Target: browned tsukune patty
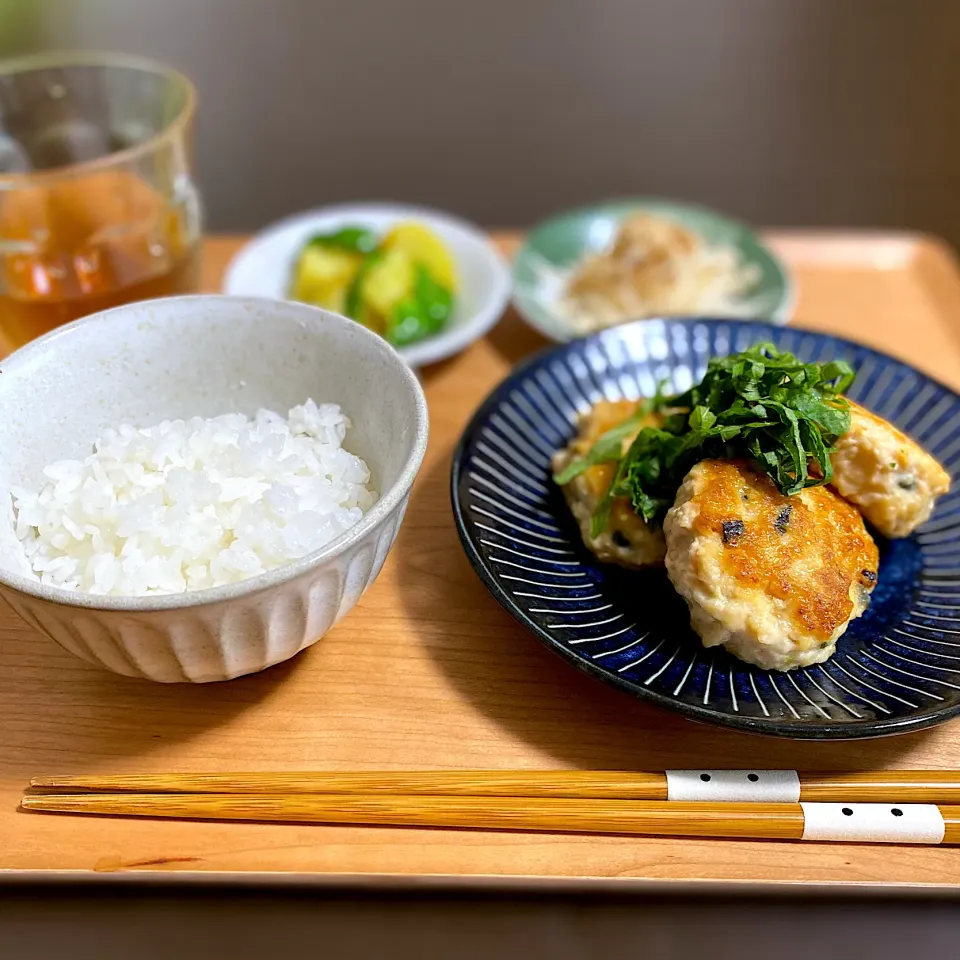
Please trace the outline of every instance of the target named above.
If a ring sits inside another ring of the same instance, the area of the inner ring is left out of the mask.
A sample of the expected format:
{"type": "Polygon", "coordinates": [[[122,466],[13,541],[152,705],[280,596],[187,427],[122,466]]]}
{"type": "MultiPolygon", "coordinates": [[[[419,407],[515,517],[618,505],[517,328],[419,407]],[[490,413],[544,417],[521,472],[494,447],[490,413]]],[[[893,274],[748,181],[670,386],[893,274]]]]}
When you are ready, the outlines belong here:
{"type": "MultiPolygon", "coordinates": [[[[640,567],[662,564],[665,551],[663,532],[659,527],[651,527],[634,510],[628,498],[617,498],[613,501],[608,527],[596,538],[590,536],[590,522],[596,506],[608,490],[616,469],[615,464],[598,464],[579,475],[562,488],[571,511],[578,523],[585,545],[602,561],[615,562],[628,567],[640,567]]],[[[603,433],[621,423],[637,410],[637,401],[601,401],[579,419],[578,432],[569,445],[554,455],[552,464],[554,472],[562,470],[572,461],[585,455],[603,433]]],[[[657,415],[651,415],[643,425],[658,425],[663,419],[657,415]]],[[[625,439],[623,446],[624,453],[634,438],[635,434],[625,439]]]]}
{"type": "Polygon", "coordinates": [[[666,566],[671,582],[689,605],[692,626],[707,647],[722,645],[739,658],[767,669],[786,670],[827,660],[850,621],[864,612],[877,577],[878,551],[857,510],[827,487],[813,487],[789,497],[780,493],[766,475],[749,462],[706,460],[691,468],[664,523],[667,547],[666,566]]]}
{"type": "Polygon", "coordinates": [[[889,537],[906,537],[928,519],[938,497],[950,489],[950,477],[938,461],[887,421],[851,402],[851,429],[836,441],[831,459],[834,471],[832,484],[841,495],[858,507],[868,521],[881,533],[889,537]]]}

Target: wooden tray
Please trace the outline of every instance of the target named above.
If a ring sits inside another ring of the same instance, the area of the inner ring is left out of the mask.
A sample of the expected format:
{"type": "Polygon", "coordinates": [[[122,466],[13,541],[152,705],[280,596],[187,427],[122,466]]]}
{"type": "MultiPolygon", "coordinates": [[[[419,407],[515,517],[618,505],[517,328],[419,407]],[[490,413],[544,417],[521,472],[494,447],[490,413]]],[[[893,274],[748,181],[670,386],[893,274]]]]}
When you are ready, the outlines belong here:
{"type": "MultiPolygon", "coordinates": [[[[197,876],[398,877],[517,881],[602,878],[619,882],[724,881],[948,885],[960,878],[960,850],[463,832],[81,819],[16,813],[18,798],[30,774],[57,772],[393,768],[660,768],[702,766],[819,768],[894,767],[960,767],[960,722],[907,736],[847,744],[792,743],[710,728],[649,707],[583,676],[528,636],[500,609],[468,566],[453,526],[447,488],[451,453],[463,425],[482,398],[520,357],[544,343],[510,314],[489,337],[453,360],[423,372],[433,422],[430,448],[401,535],[379,580],[344,623],[294,661],[248,679],[203,686],[153,684],[110,675],[73,657],[0,610],[0,871],[80,871],[74,876],[197,876]]],[[[960,274],[951,254],[936,242],[912,236],[775,232],[769,238],[795,271],[801,290],[797,324],[840,333],[896,354],[951,385],[960,388],[960,274]]],[[[216,289],[224,265],[243,238],[212,238],[207,245],[207,289],[216,289]]],[[[513,252],[517,238],[501,237],[505,252],[513,252]]]]}

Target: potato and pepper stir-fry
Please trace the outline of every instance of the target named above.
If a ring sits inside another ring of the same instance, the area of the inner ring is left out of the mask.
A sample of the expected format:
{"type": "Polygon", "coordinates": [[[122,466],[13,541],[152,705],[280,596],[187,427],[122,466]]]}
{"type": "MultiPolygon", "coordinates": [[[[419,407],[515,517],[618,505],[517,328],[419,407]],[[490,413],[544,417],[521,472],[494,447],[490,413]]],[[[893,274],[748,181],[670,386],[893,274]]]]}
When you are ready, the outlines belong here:
{"type": "Polygon", "coordinates": [[[314,236],[302,248],[294,269],[290,292],[291,297],[347,316],[380,334],[397,348],[408,345],[440,332],[450,320],[458,285],[454,259],[439,236],[423,224],[406,220],[395,225],[380,237],[364,227],[346,226],[333,232],[314,236]]]}

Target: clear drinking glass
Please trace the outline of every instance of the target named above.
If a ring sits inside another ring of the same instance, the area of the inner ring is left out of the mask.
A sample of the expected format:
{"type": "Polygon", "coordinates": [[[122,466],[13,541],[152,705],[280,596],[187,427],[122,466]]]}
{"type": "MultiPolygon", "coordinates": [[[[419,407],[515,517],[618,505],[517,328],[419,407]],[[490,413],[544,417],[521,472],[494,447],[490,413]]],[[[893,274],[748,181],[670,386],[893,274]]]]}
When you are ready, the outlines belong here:
{"type": "Polygon", "coordinates": [[[195,291],[199,283],[201,223],[200,201],[192,176],[191,136],[196,97],[191,82],[175,71],[139,58],[98,54],[53,54],[0,64],[0,334],[10,350],[64,323],[130,301],[195,291]]]}

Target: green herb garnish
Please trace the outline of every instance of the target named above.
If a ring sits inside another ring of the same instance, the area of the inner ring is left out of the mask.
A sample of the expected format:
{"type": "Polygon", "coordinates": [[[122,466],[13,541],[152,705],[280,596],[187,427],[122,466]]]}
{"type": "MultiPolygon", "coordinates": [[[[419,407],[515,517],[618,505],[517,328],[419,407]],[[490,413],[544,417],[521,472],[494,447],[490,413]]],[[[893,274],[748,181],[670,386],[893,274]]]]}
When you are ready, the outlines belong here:
{"type": "Polygon", "coordinates": [[[614,497],[629,497],[636,512],[651,522],[661,522],[688,470],[702,459],[750,458],[767,474],[782,494],[792,495],[807,487],[829,483],[833,474],[830,456],[833,443],[850,428],[849,406],[841,394],[848,389],[855,375],[846,362],[805,363],[765,342],[738,354],[711,360],[702,382],[668,402],[675,411],[660,428],[643,427],[623,455],[622,442],[650,411],[665,406],[661,397],[642,405],[631,419],[602,435],[588,453],[553,478],[561,485],[597,463],[618,462],[614,480],[592,517],[591,535],[595,537],[605,529],[614,497]]]}
{"type": "Polygon", "coordinates": [[[601,463],[622,461],[624,455],[622,449],[623,441],[635,432],[645,418],[651,413],[660,409],[665,401],[659,388],[656,397],[641,400],[635,413],[601,435],[590,450],[584,457],[572,462],[563,470],[553,476],[554,481],[562,486],[592,467],[601,463]]]}

